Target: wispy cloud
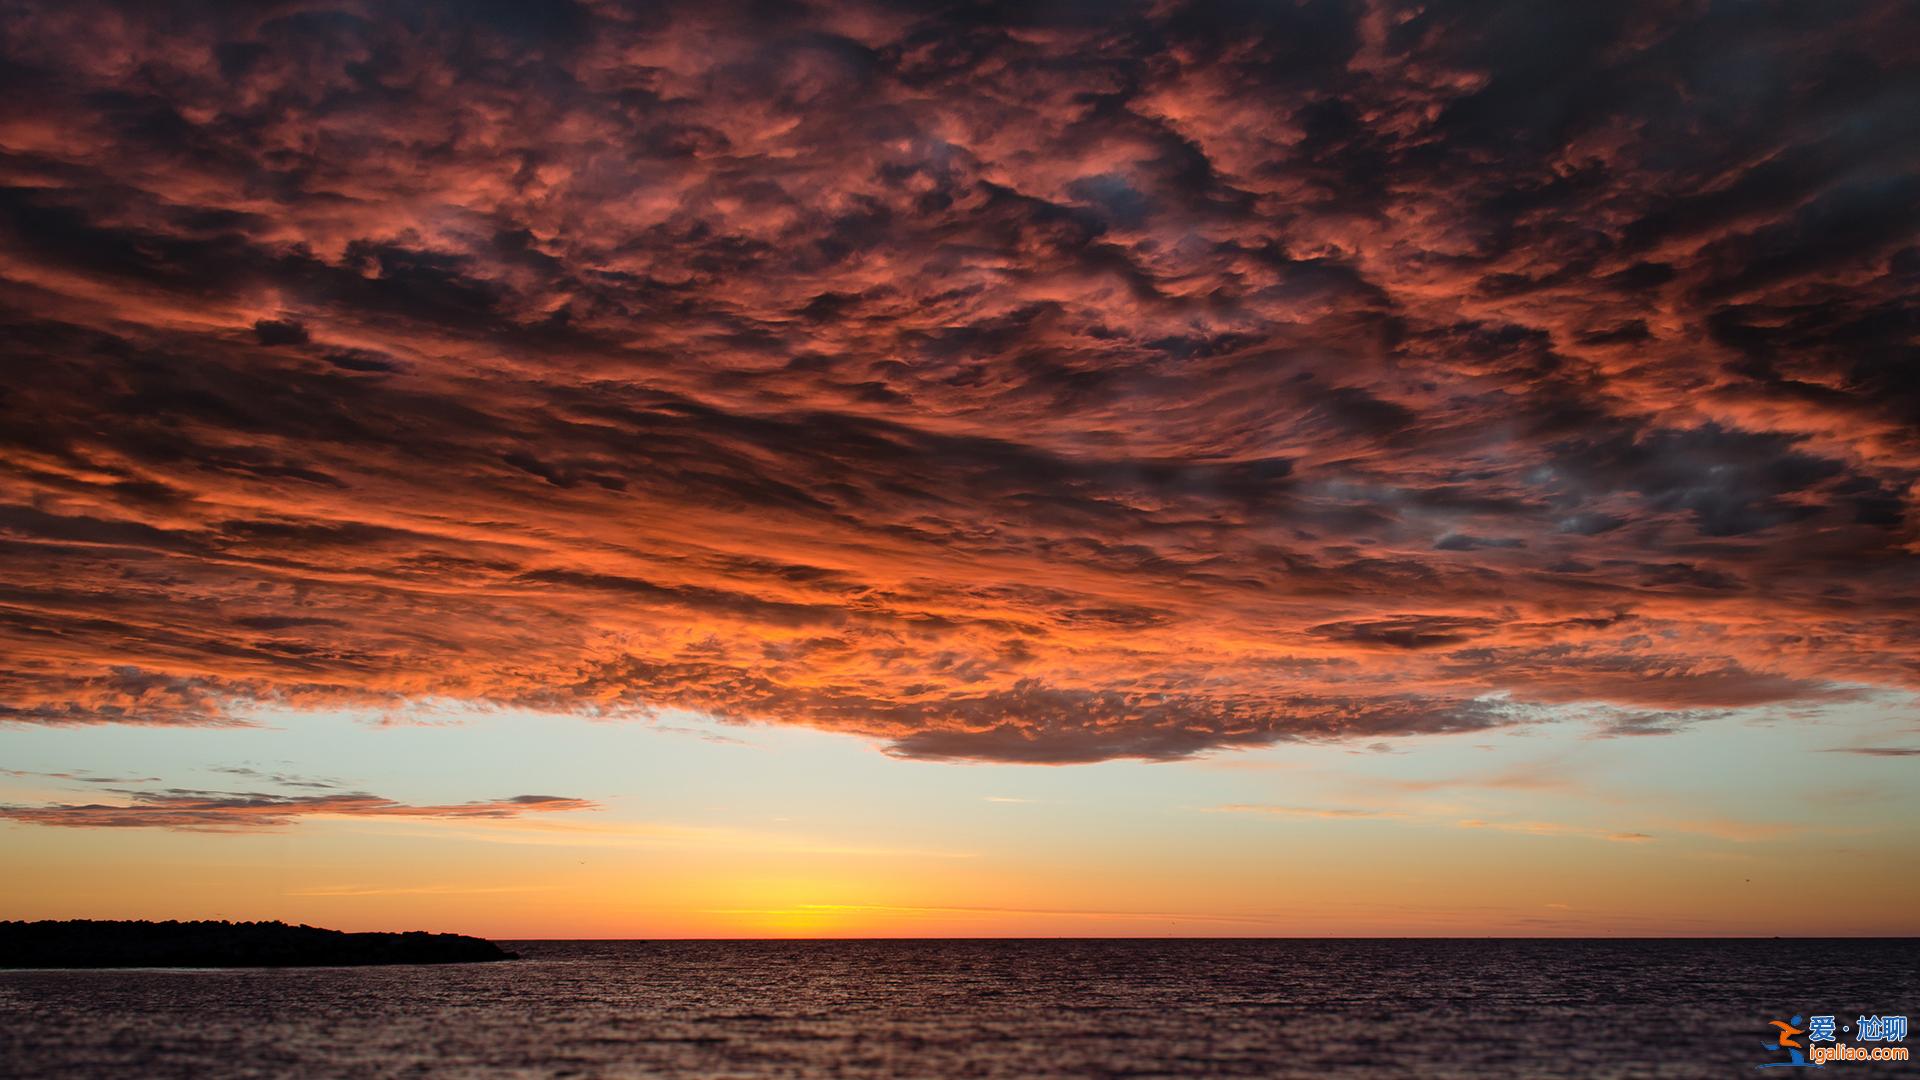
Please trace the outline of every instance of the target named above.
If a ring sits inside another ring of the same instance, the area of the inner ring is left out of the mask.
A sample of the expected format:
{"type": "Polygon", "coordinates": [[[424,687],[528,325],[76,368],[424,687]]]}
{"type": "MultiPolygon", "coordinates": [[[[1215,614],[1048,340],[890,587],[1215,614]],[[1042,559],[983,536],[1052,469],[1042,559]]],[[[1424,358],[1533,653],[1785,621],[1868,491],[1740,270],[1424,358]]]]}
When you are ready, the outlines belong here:
{"type": "Polygon", "coordinates": [[[1809,831],[1808,827],[1794,823],[1748,820],[1724,817],[1686,816],[1654,816],[1647,819],[1649,827],[1665,832],[1675,832],[1701,836],[1738,843],[1753,843],[1777,840],[1809,831]]]}
{"type": "Polygon", "coordinates": [[[1642,842],[1654,840],[1653,836],[1642,832],[1611,830],[1550,821],[1499,819],[1450,819],[1437,813],[1331,807],[1292,806],[1265,804],[1230,804],[1209,808],[1210,812],[1235,813],[1334,820],[1363,820],[1388,819],[1415,825],[1484,829],[1544,836],[1562,836],[1601,839],[1618,842],[1642,842]]]}
{"type": "Polygon", "coordinates": [[[342,781],[285,772],[264,770],[245,765],[239,766],[213,766],[207,771],[242,777],[246,779],[265,782],[285,787],[320,789],[335,789],[344,786],[342,781]]]}
{"type": "Polygon", "coordinates": [[[1358,819],[1397,818],[1405,815],[1391,811],[1332,807],[1291,806],[1267,804],[1228,804],[1215,807],[1207,808],[1209,812],[1257,814],[1286,817],[1297,817],[1331,819],[1358,819]]]}
{"type": "Polygon", "coordinates": [[[758,748],[756,744],[750,741],[705,728],[661,723],[653,723],[652,729],[662,733],[690,737],[718,745],[758,748]]]}
{"type": "Polygon", "coordinates": [[[222,831],[278,828],[305,817],[364,817],[429,818],[459,820],[514,818],[529,814],[598,809],[597,804],[583,799],[542,795],[529,795],[456,804],[414,805],[366,794],[337,794],[302,796],[172,789],[159,792],[129,792],[129,801],[117,804],[0,805],[0,819],[39,825],[80,828],[162,828],[198,831],[222,831]]]}
{"type": "Polygon", "coordinates": [[[24,778],[42,778],[97,785],[113,785],[154,783],[161,782],[161,778],[149,776],[124,777],[95,775],[87,772],[40,772],[28,770],[0,769],[0,774],[24,778]]]}
{"type": "Polygon", "coordinates": [[[1566,792],[1576,790],[1579,785],[1563,763],[1556,761],[1527,761],[1495,770],[1445,777],[1417,778],[1383,778],[1368,782],[1381,789],[1410,793],[1422,793],[1453,790],[1517,791],[1524,792],[1566,792]]]}
{"type": "Polygon", "coordinates": [[[288,890],[284,895],[298,897],[338,898],[390,896],[485,895],[556,891],[560,886],[523,885],[501,886],[426,885],[411,886],[335,885],[331,886],[314,886],[288,890]]]}
{"type": "Polygon", "coordinates": [[[804,903],[781,908],[734,908],[712,909],[711,914],[767,916],[895,915],[912,917],[977,916],[990,919],[1011,915],[1042,916],[1096,922],[1170,921],[1230,925],[1271,925],[1286,922],[1285,917],[1278,915],[1241,915],[1158,911],[1090,910],[983,906],[900,905],[804,903]]]}
{"type": "Polygon", "coordinates": [[[1462,829],[1485,829],[1541,836],[1567,836],[1632,843],[1653,841],[1654,837],[1644,832],[1618,831],[1550,821],[1462,819],[1456,823],[1462,829]]]}
{"type": "Polygon", "coordinates": [[[669,821],[598,820],[590,821],[545,816],[500,820],[466,819],[428,824],[399,817],[362,820],[360,827],[387,833],[431,831],[430,835],[498,844],[586,848],[691,850],[708,853],[726,851],[766,854],[827,856],[859,859],[966,860],[980,857],[977,851],[914,846],[819,835],[803,832],[669,821]]]}

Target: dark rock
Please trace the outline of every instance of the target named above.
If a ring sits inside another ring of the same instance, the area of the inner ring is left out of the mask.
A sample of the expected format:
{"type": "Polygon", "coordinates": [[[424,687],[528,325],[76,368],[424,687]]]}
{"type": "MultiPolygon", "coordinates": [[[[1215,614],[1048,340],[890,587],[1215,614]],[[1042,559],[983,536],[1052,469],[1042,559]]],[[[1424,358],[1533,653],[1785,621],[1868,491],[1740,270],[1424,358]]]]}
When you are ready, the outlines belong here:
{"type": "Polygon", "coordinates": [[[361,966],[368,965],[458,963],[518,959],[516,955],[482,939],[447,933],[350,933],[278,922],[237,922],[215,921],[174,922],[73,920],[69,921],[0,921],[0,968],[361,966]]]}

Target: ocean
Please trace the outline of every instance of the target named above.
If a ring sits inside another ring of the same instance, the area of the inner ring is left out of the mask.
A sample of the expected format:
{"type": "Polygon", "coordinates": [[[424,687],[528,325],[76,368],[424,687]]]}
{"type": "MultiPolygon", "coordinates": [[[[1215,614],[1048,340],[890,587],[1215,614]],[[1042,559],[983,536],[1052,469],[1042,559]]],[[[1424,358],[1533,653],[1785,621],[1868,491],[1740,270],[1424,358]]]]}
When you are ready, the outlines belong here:
{"type": "MultiPolygon", "coordinates": [[[[380,968],[0,971],[0,1074],[27,1078],[234,1077],[1426,1077],[1728,1077],[1787,1059],[1770,1021],[1825,1014],[1851,1026],[1859,1015],[1912,1014],[1920,1004],[1920,941],[1910,940],[1273,940],[539,941],[505,943],[525,959],[494,964],[380,968]]],[[[1849,1075],[1912,1075],[1915,1064],[1837,1063],[1849,1075]]]]}

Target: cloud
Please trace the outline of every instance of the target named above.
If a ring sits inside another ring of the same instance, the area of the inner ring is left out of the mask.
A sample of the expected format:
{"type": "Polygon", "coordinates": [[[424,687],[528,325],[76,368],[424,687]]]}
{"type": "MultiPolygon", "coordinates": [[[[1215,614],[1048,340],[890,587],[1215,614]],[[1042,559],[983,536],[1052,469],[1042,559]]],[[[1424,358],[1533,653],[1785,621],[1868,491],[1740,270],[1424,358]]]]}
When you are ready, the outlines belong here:
{"type": "Polygon", "coordinates": [[[339,781],[283,772],[269,771],[243,765],[239,766],[212,766],[208,771],[267,782],[283,787],[326,789],[340,788],[343,784],[339,781]]]}
{"type": "Polygon", "coordinates": [[[1494,620],[1435,615],[1405,615],[1384,619],[1328,623],[1308,628],[1310,634],[1351,643],[1397,649],[1422,649],[1459,644],[1496,625],[1494,620]]]}
{"type": "Polygon", "coordinates": [[[1920,138],[1912,6],[1874,0],[1840,7],[1533,5],[1490,20],[1440,6],[1164,4],[997,14],[871,5],[602,4],[320,12],[211,5],[164,13],[93,2],[12,12],[0,36],[9,108],[0,128],[0,341],[21,378],[0,389],[0,723],[247,725],[264,709],[349,709],[403,717],[422,700],[636,718],[669,709],[857,734],[904,756],[1048,763],[1180,757],[1271,742],[1470,732],[1606,708],[1616,734],[1666,732],[1716,710],[1816,706],[1920,685],[1915,657],[1920,461],[1913,144],[1920,138]]]}
{"type": "Polygon", "coordinates": [[[1654,841],[1654,836],[1643,832],[1600,829],[1549,821],[1464,819],[1457,823],[1458,827],[1468,829],[1485,829],[1541,836],[1568,836],[1602,840],[1618,843],[1641,843],[1654,841]]]}
{"type": "MultiPolygon", "coordinates": [[[[1540,836],[1560,836],[1628,843],[1651,842],[1656,838],[1645,832],[1604,829],[1553,821],[1505,819],[1451,819],[1435,810],[1406,812],[1378,809],[1297,806],[1266,804],[1227,804],[1207,809],[1211,812],[1335,820],[1396,820],[1418,825],[1509,832],[1540,836]]],[[[1409,790],[1427,790],[1434,787],[1454,786],[1448,783],[1422,785],[1409,783],[1401,786],[1409,790]]],[[[1688,831],[1703,831],[1698,827],[1688,826],[1688,831]]]]}
{"type": "Polygon", "coordinates": [[[696,738],[713,744],[744,747],[753,747],[755,743],[718,732],[690,726],[661,723],[655,723],[653,730],[665,733],[696,738]]]}
{"type": "Polygon", "coordinates": [[[521,885],[517,886],[475,886],[441,885],[388,887],[352,885],[334,885],[288,890],[285,895],[304,897],[429,896],[452,895],[483,895],[557,890],[562,886],[521,885]]]}
{"type": "Polygon", "coordinates": [[[597,805],[584,799],[539,795],[523,795],[503,799],[444,805],[413,805],[362,793],[298,796],[171,789],[159,792],[127,792],[128,801],[122,804],[0,805],[0,819],[40,825],[85,828],[163,828],[198,831],[229,831],[278,828],[310,816],[425,818],[458,820],[514,818],[529,814],[598,809],[597,805]]]}
{"type": "Polygon", "coordinates": [[[1869,747],[1830,748],[1822,752],[1839,753],[1879,757],[1897,757],[1920,756],[1920,747],[1869,747]]]}
{"type": "Polygon", "coordinates": [[[85,772],[41,772],[28,770],[0,769],[0,774],[17,777],[36,777],[99,785],[116,785],[159,782],[159,777],[122,777],[100,776],[85,772]]]}
{"type": "Polygon", "coordinates": [[[1257,814],[1288,817],[1301,817],[1331,819],[1367,819],[1400,817],[1398,813],[1386,811],[1348,808],[1305,807],[1264,804],[1227,804],[1211,808],[1214,812],[1257,814]]]}

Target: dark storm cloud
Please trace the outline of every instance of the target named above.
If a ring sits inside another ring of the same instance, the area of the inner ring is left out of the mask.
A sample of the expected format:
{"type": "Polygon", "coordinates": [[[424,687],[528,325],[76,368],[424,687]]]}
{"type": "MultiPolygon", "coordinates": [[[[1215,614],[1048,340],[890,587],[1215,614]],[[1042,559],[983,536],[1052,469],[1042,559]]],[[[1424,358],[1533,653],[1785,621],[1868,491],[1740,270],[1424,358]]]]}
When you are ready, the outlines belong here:
{"type": "Polygon", "coordinates": [[[1432,615],[1404,615],[1382,619],[1336,622],[1310,627],[1308,633],[1333,640],[1400,649],[1423,649],[1458,644],[1497,626],[1495,620],[1432,615]]]}
{"type": "Polygon", "coordinates": [[[430,697],[619,716],[667,706],[867,734],[908,755],[1054,762],[1183,756],[1221,745],[1476,730],[1596,702],[1621,734],[1669,730],[1711,710],[1847,700],[1857,687],[1914,688],[1920,457],[1919,18],[1902,4],[1575,5],[1338,3],[906,8],[877,5],[407,5],[12,8],[0,15],[0,364],[0,719],[23,723],[244,724],[258,707],[398,709],[430,697]]]}

